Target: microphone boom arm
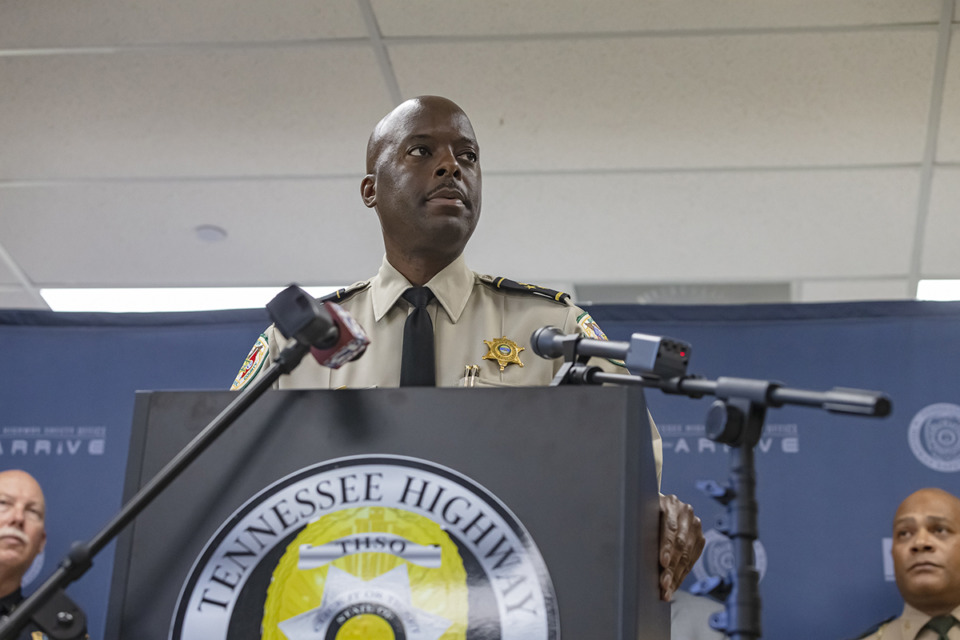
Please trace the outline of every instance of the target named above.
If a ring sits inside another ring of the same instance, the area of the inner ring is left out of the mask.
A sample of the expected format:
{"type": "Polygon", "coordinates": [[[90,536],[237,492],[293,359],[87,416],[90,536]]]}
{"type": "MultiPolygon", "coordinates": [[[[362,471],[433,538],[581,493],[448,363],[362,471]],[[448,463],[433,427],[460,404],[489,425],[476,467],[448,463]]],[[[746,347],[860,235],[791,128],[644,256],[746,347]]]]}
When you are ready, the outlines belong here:
{"type": "MultiPolygon", "coordinates": [[[[710,626],[732,640],[755,640],[761,637],[761,600],[753,544],[758,538],[758,511],[754,449],[761,437],[767,409],[789,404],[816,407],[830,412],[875,417],[888,416],[892,409],[891,399],[882,392],[838,387],[825,391],[786,388],[780,382],[728,377],[721,377],[715,380],[687,374],[684,360],[681,375],[654,375],[657,359],[648,360],[650,366],[638,368],[647,375],[609,373],[587,363],[589,356],[602,354],[598,342],[575,335],[566,336],[553,327],[542,327],[531,336],[534,352],[545,358],[565,357],[565,361],[551,384],[619,384],[658,388],[666,393],[698,398],[708,394],[717,397],[708,411],[705,426],[707,438],[730,446],[730,482],[724,486],[712,481],[697,483],[699,487],[715,500],[726,506],[727,514],[719,528],[732,541],[734,565],[725,578],[698,582],[690,591],[699,594],[714,594],[725,600],[725,610],[710,616],[710,626]],[[589,344],[589,354],[578,348],[582,343],[589,344]]],[[[631,343],[611,342],[609,349],[627,354],[627,367],[638,335],[644,343],[653,344],[657,337],[635,334],[631,343]]]]}
{"type": "Polygon", "coordinates": [[[583,373],[570,374],[587,384],[610,384],[635,385],[660,389],[665,393],[698,398],[709,395],[722,399],[743,398],[777,408],[786,405],[792,405],[816,407],[834,413],[838,413],[882,417],[889,415],[892,405],[890,398],[883,392],[839,387],[826,391],[816,391],[783,387],[779,382],[729,377],[719,377],[715,381],[696,376],[682,376],[666,379],[647,376],[608,373],[597,367],[584,367],[583,373]]]}

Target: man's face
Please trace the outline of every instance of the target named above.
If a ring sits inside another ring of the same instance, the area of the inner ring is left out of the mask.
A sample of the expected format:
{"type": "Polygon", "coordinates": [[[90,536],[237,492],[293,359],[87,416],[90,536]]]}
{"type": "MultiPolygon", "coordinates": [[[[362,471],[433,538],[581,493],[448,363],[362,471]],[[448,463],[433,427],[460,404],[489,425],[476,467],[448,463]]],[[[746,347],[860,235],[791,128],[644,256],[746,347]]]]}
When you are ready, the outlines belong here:
{"type": "Polygon", "coordinates": [[[481,207],[481,175],[478,144],[467,116],[450,102],[442,99],[427,99],[406,104],[394,112],[383,124],[379,149],[374,162],[373,173],[363,180],[362,193],[366,206],[375,206],[380,219],[388,256],[412,256],[435,255],[451,258],[460,254],[476,227],[481,207]]]}
{"type": "Polygon", "coordinates": [[[942,491],[926,489],[912,494],[900,506],[894,518],[892,554],[897,585],[905,602],[930,615],[937,615],[951,610],[960,604],[960,500],[942,491]]]}
{"type": "Polygon", "coordinates": [[[29,474],[21,471],[14,470],[0,473],[0,572],[22,576],[29,568],[34,559],[43,548],[46,539],[45,528],[45,503],[41,488],[29,474]]]}

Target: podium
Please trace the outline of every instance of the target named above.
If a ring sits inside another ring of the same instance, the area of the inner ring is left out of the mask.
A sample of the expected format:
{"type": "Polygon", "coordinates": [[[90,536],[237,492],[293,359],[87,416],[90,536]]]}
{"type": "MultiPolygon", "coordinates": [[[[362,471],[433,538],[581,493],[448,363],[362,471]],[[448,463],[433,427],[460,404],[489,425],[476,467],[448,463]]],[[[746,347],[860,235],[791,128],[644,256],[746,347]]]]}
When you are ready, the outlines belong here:
{"type": "MultiPolygon", "coordinates": [[[[269,391],[126,529],[117,542],[106,639],[260,638],[261,624],[280,619],[293,638],[313,623],[316,637],[335,638],[343,625],[380,624],[394,626],[377,637],[426,637],[462,613],[458,636],[473,640],[529,638],[612,640],[668,640],[670,607],[658,599],[658,495],[645,402],[639,387],[562,387],[491,389],[401,389],[269,391]],[[430,571],[442,571],[470,587],[452,588],[467,604],[434,612],[414,587],[430,571]],[[375,571],[359,578],[334,568],[330,555],[350,560],[389,558],[406,599],[390,594],[375,571]],[[291,567],[298,552],[300,566],[325,566],[323,602],[296,618],[289,597],[308,598],[291,567]],[[347,528],[348,535],[335,534],[344,510],[371,518],[394,518],[390,535],[347,528]],[[449,538],[457,551],[442,554],[455,560],[449,568],[429,534],[449,538]]],[[[233,392],[138,392],[124,493],[126,501],[232,400],[233,392]]],[[[263,637],[289,637],[266,625],[263,637]]]]}

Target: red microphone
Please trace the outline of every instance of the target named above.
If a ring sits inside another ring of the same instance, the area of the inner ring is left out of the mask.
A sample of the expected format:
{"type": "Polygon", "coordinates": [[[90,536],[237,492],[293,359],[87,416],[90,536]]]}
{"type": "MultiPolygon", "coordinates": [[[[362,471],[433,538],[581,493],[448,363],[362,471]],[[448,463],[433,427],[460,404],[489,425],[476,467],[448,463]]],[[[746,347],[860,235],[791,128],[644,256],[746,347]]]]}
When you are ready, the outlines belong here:
{"type": "Polygon", "coordinates": [[[350,314],[334,302],[327,302],[322,305],[328,312],[337,330],[337,340],[330,346],[322,349],[311,345],[311,353],[321,366],[337,369],[343,365],[360,357],[365,351],[370,341],[364,330],[360,325],[350,314]]]}

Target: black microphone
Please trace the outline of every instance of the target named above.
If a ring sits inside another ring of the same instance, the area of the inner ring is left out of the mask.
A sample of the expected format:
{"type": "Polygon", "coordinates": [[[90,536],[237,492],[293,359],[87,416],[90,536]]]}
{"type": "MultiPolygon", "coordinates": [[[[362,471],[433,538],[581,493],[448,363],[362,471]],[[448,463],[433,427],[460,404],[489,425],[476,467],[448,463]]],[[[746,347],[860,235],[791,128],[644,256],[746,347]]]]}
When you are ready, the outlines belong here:
{"type": "Polygon", "coordinates": [[[564,357],[564,346],[571,343],[575,344],[575,351],[576,355],[591,356],[613,359],[623,359],[629,348],[629,343],[625,342],[602,340],[593,340],[585,337],[581,334],[564,334],[560,329],[553,326],[544,326],[534,331],[531,337],[532,347],[534,353],[546,359],[564,357]]]}
{"type": "Polygon", "coordinates": [[[672,377],[685,375],[692,348],[690,344],[670,338],[637,333],[632,334],[630,341],[613,341],[588,338],[578,334],[563,334],[561,330],[552,326],[545,326],[536,330],[531,337],[532,349],[534,353],[546,359],[563,357],[566,349],[572,347],[574,356],[598,357],[624,361],[629,370],[652,374],[662,377],[672,377]]]}
{"type": "Polygon", "coordinates": [[[291,285],[282,291],[266,305],[267,311],[277,328],[284,337],[296,339],[299,343],[310,345],[313,356],[323,366],[335,369],[361,356],[369,343],[369,338],[356,320],[340,306],[331,302],[322,304],[296,285],[291,285]]]}

